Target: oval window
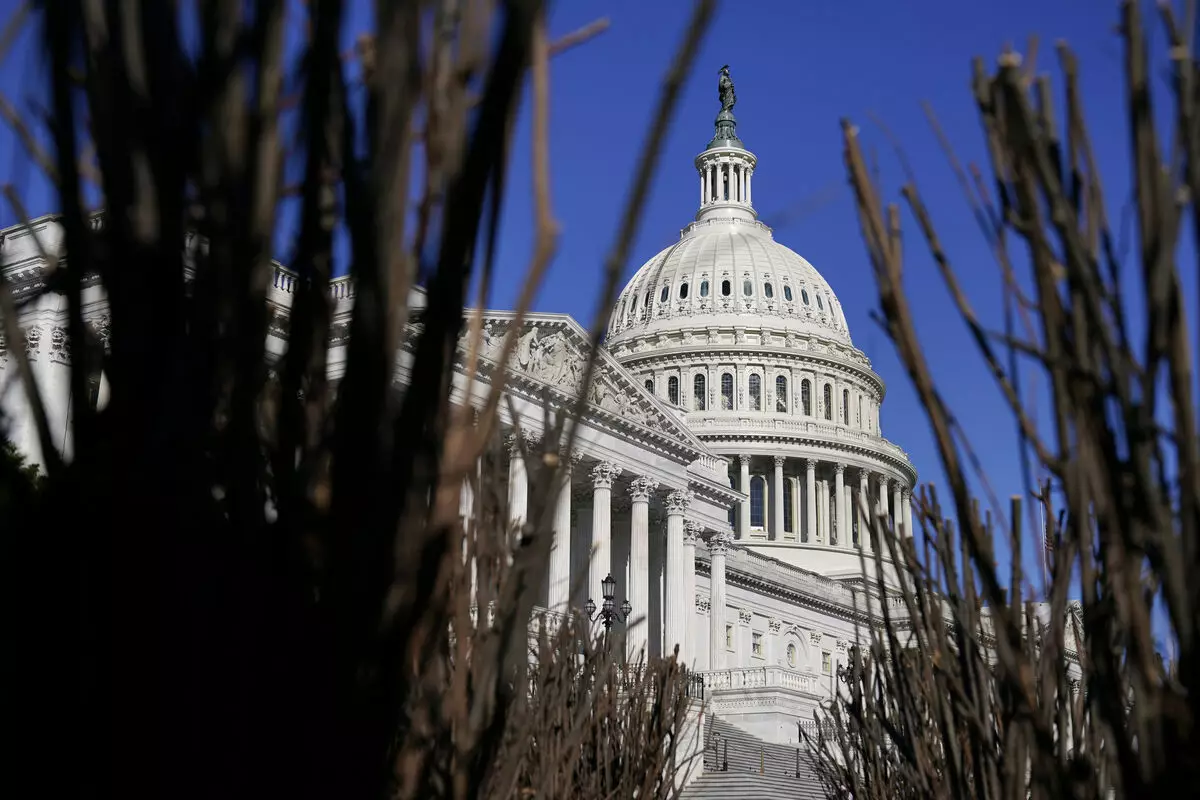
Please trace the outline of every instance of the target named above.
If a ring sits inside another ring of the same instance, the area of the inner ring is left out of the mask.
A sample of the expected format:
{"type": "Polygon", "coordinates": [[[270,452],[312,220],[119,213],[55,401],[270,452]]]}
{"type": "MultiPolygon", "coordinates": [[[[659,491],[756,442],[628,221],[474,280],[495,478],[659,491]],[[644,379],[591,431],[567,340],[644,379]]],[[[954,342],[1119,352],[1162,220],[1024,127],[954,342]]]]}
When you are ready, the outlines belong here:
{"type": "Polygon", "coordinates": [[[661,291],[660,296],[660,301],[665,303],[668,299],[669,295],[669,286],[664,286],[661,291]]]}
{"type": "Polygon", "coordinates": [[[806,290],[802,289],[801,292],[802,302],[806,305],[810,305],[810,300],[808,294],[806,290]]]}
{"type": "Polygon", "coordinates": [[[743,294],[748,297],[752,295],[753,291],[752,280],[746,279],[743,283],[743,294]]]}
{"type": "Polygon", "coordinates": [[[773,298],[773,288],[772,284],[768,282],[764,284],[764,292],[767,299],[773,298]]]}
{"type": "Polygon", "coordinates": [[[731,293],[731,282],[728,280],[722,280],[722,296],[729,296],[731,293]]]}
{"type": "Polygon", "coordinates": [[[700,287],[700,297],[707,297],[709,292],[709,284],[707,280],[701,282],[700,287]]]}
{"type": "Polygon", "coordinates": [[[786,301],[791,302],[793,299],[793,294],[790,286],[785,285],[784,290],[784,296],[786,301]]]}
{"type": "Polygon", "coordinates": [[[687,298],[689,289],[687,283],[681,283],[679,291],[679,296],[681,300],[687,298]]]}
{"type": "Polygon", "coordinates": [[[816,297],[816,301],[819,309],[823,311],[824,309],[824,305],[822,300],[822,296],[818,294],[816,297]]]}

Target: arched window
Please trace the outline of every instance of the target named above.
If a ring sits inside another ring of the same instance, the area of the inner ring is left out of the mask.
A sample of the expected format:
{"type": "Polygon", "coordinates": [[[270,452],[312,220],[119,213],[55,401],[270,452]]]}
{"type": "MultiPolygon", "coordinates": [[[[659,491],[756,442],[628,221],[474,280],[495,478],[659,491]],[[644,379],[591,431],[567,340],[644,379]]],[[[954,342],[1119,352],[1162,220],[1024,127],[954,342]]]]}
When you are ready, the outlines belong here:
{"type": "Polygon", "coordinates": [[[793,513],[793,481],[790,479],[785,479],[783,486],[784,529],[785,532],[790,533],[794,532],[793,513]]]}
{"type": "Polygon", "coordinates": [[[762,410],[762,396],[761,377],[757,374],[751,374],[749,378],[749,388],[750,406],[751,410],[758,411],[762,410]]]}
{"type": "Polygon", "coordinates": [[[846,426],[850,426],[850,409],[849,394],[848,390],[844,389],[842,402],[843,404],[843,421],[846,426]]]}
{"type": "Polygon", "coordinates": [[[686,299],[688,295],[688,291],[689,289],[688,284],[685,282],[681,284],[679,290],[679,299],[686,299]]]}
{"type": "Polygon", "coordinates": [[[679,405],[679,379],[675,376],[670,376],[668,379],[668,400],[673,405],[679,405]]]}
{"type": "Polygon", "coordinates": [[[786,285],[784,287],[784,296],[786,301],[791,302],[793,299],[793,294],[790,286],[786,285]]]}
{"type": "Polygon", "coordinates": [[[822,296],[818,293],[816,296],[816,300],[818,308],[823,311],[824,309],[824,305],[822,300],[822,296]]]}
{"type": "Polygon", "coordinates": [[[722,296],[729,296],[731,293],[731,282],[728,280],[722,280],[722,296]]]}
{"type": "Polygon", "coordinates": [[[832,421],[833,415],[832,389],[830,384],[825,384],[823,390],[824,412],[824,419],[832,421]]]}
{"type": "Polygon", "coordinates": [[[751,479],[750,488],[750,527],[764,528],[766,480],[761,476],[755,476],[751,479]]]}
{"type": "Polygon", "coordinates": [[[648,289],[644,294],[643,301],[643,313],[648,314],[650,311],[651,297],[651,293],[648,289]]]}
{"type": "Polygon", "coordinates": [[[630,309],[629,309],[631,314],[636,312],[638,303],[638,296],[634,295],[631,302],[630,309]]]}
{"type": "Polygon", "coordinates": [[[696,374],[693,383],[694,409],[702,411],[706,409],[706,388],[705,377],[701,374],[696,374]]]}
{"type": "Polygon", "coordinates": [[[721,406],[722,410],[733,410],[734,406],[734,379],[731,373],[727,372],[722,374],[721,381],[721,406]]]}
{"type": "Polygon", "coordinates": [[[709,293],[709,283],[706,279],[700,283],[700,297],[707,297],[709,293]]]}
{"type": "Polygon", "coordinates": [[[802,302],[806,305],[810,305],[810,299],[808,294],[806,290],[802,288],[801,292],[802,302]]]}
{"type": "Polygon", "coordinates": [[[857,399],[857,406],[856,425],[861,428],[863,425],[863,396],[859,395],[857,399]]]}
{"type": "Polygon", "coordinates": [[[644,383],[645,389],[653,394],[654,388],[654,382],[652,378],[647,378],[644,383]]]}
{"type": "Polygon", "coordinates": [[[764,291],[765,297],[769,299],[773,298],[773,288],[772,283],[768,282],[764,284],[764,291]]]}
{"type": "Polygon", "coordinates": [[[751,280],[745,279],[743,283],[743,294],[748,297],[753,294],[753,285],[751,280]]]}
{"type": "Polygon", "coordinates": [[[667,302],[669,295],[669,286],[663,286],[660,295],[660,302],[667,302]]]}
{"type": "Polygon", "coordinates": [[[787,391],[787,377],[780,375],[776,377],[775,385],[776,405],[776,411],[783,413],[788,412],[787,391]]]}
{"type": "Polygon", "coordinates": [[[801,394],[803,413],[806,416],[812,416],[811,397],[811,382],[807,379],[803,379],[801,385],[801,394]]]}

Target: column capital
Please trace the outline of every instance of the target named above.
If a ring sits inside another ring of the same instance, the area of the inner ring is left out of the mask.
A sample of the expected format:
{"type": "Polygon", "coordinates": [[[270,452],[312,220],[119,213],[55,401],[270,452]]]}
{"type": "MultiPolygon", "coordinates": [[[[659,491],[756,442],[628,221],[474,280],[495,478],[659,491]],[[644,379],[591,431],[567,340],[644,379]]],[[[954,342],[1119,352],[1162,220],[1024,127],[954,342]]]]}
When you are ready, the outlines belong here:
{"type": "Polygon", "coordinates": [[[632,501],[637,502],[648,502],[651,495],[657,487],[657,482],[643,476],[638,476],[633,479],[629,487],[629,494],[632,501]]]}
{"type": "Polygon", "coordinates": [[[804,463],[807,470],[815,470],[817,464],[817,460],[813,458],[805,458],[804,463]]]}
{"type": "Polygon", "coordinates": [[[615,480],[621,473],[621,468],[612,462],[602,461],[593,466],[590,472],[594,488],[599,489],[611,489],[612,485],[615,480]]]}
{"type": "Polygon", "coordinates": [[[864,483],[869,482],[870,477],[872,473],[870,469],[863,467],[857,469],[859,480],[864,483]]]}
{"type": "Polygon", "coordinates": [[[690,491],[682,490],[673,490],[668,495],[666,501],[666,506],[668,515],[682,515],[688,510],[693,496],[690,491]]]}
{"type": "Polygon", "coordinates": [[[839,462],[835,462],[834,466],[834,470],[836,475],[843,475],[845,471],[845,465],[839,462]]]}
{"type": "Polygon", "coordinates": [[[541,436],[534,432],[525,429],[518,431],[512,431],[507,434],[505,438],[505,444],[507,452],[511,456],[516,456],[521,454],[521,442],[527,451],[541,442],[541,436]]]}
{"type": "Polygon", "coordinates": [[[742,466],[749,467],[752,457],[750,454],[738,454],[737,458],[742,466]]]}
{"type": "Polygon", "coordinates": [[[694,546],[703,530],[703,525],[695,520],[689,519],[685,520],[683,541],[685,546],[694,546]]]}
{"type": "Polygon", "coordinates": [[[893,482],[889,477],[881,473],[878,475],[880,488],[885,490],[890,487],[893,482]]]}
{"type": "Polygon", "coordinates": [[[724,556],[730,550],[731,538],[730,534],[724,531],[716,531],[709,540],[709,550],[713,556],[724,556]]]}
{"type": "Polygon", "coordinates": [[[786,457],[781,455],[777,455],[773,457],[774,459],[774,464],[776,468],[782,468],[786,460],[786,457]]]}
{"type": "Polygon", "coordinates": [[[910,487],[902,485],[900,490],[902,498],[906,501],[910,500],[912,495],[912,490],[910,487]]]}

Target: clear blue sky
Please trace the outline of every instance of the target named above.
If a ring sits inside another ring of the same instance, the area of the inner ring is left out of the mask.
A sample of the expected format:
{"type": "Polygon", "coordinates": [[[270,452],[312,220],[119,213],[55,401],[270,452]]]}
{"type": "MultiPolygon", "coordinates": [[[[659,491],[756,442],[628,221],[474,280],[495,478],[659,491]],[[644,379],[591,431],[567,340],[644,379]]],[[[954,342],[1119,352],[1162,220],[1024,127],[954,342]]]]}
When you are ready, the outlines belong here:
{"type": "MultiPolygon", "coordinates": [[[[802,255],[824,274],[842,301],[855,344],[867,354],[889,387],[881,418],[885,434],[908,451],[923,480],[945,486],[925,417],[884,333],[867,316],[877,305],[874,282],[862,245],[842,163],[839,118],[847,116],[861,124],[866,142],[876,147],[891,198],[901,182],[895,158],[868,116],[882,118],[902,142],[965,288],[986,323],[1000,329],[1000,277],[921,111],[921,101],[930,100],[962,158],[983,162],[986,158],[969,83],[971,57],[982,54],[990,65],[1007,42],[1023,50],[1029,33],[1041,35],[1040,68],[1057,73],[1052,42],[1063,37],[1082,61],[1086,105],[1115,220],[1129,191],[1120,42],[1115,32],[1118,4],[1113,0],[1047,0],[886,2],[882,0],[725,0],[707,37],[672,129],[626,275],[675,239],[694,214],[698,192],[692,160],[712,135],[718,67],[728,62],[737,87],[739,133],[759,158],[753,200],[767,222],[802,204],[808,212],[776,226],[776,238],[802,255]]],[[[562,226],[561,248],[535,308],[568,313],[587,325],[596,309],[602,260],[608,249],[660,83],[686,22],[690,4],[681,0],[558,3],[552,18],[552,35],[560,36],[604,15],[612,27],[596,39],[555,59],[552,72],[552,150],[554,211],[562,226]]],[[[908,218],[906,285],[911,290],[920,334],[942,389],[969,435],[1002,502],[1022,491],[1013,425],[908,218]]],[[[527,112],[518,127],[499,261],[500,279],[491,306],[511,307],[531,250],[532,230],[527,112]]],[[[0,131],[0,180],[22,186],[33,214],[55,210],[53,201],[7,130],[0,131]]],[[[46,71],[11,58],[0,77],[4,92],[18,102],[46,71]]],[[[343,32],[347,44],[369,24],[360,11],[343,32]]],[[[1194,275],[1187,271],[1186,296],[1195,298],[1194,275]]],[[[1167,83],[1161,78],[1156,85],[1165,106],[1167,83]]],[[[1151,20],[1157,45],[1163,41],[1156,20],[1151,20]]],[[[13,221],[5,207],[0,222],[13,221]]]]}

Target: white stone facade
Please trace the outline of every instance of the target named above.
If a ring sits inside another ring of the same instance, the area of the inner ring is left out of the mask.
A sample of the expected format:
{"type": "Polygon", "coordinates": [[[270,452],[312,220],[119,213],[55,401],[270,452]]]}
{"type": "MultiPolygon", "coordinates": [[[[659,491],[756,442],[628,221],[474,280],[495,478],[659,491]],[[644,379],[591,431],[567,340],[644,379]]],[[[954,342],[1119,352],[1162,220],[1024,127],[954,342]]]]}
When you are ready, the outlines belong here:
{"type": "MultiPolygon", "coordinates": [[[[878,416],[885,386],[853,343],[838,299],[810,263],[773,240],[752,206],[753,153],[725,143],[697,156],[702,206],[677,243],[647,262],[628,283],[615,307],[585,414],[578,422],[577,460],[555,508],[555,547],[547,565],[544,605],[557,612],[582,607],[610,572],[617,581],[617,602],[628,598],[634,609],[628,632],[628,649],[660,656],[678,645],[683,659],[705,674],[710,710],[769,742],[796,742],[797,726],[836,687],[837,671],[873,603],[861,582],[861,546],[872,547],[862,521],[870,508],[889,514],[898,530],[911,532],[909,495],[917,475],[902,450],[881,435],[878,416]]],[[[68,453],[71,409],[65,341],[66,307],[60,295],[38,293],[47,278],[39,247],[59,253],[63,235],[55,217],[0,232],[0,268],[22,307],[19,320],[35,377],[48,405],[54,445],[68,453]]],[[[568,408],[581,389],[587,333],[566,314],[530,314],[522,323],[508,387],[520,428],[531,442],[541,436],[545,402],[568,408]]],[[[35,462],[42,456],[8,349],[17,344],[0,341],[0,401],[13,441],[35,462]]],[[[486,312],[479,381],[469,383],[460,365],[453,387],[455,403],[479,404],[489,388],[512,313],[486,312]]],[[[354,286],[345,277],[331,283],[334,312],[328,360],[331,380],[342,376],[354,286]]],[[[283,354],[295,274],[277,265],[268,299],[272,312],[267,357],[283,354]]],[[[102,288],[94,282],[84,291],[86,321],[105,342],[109,315],[102,288]]],[[[505,471],[513,518],[526,514],[527,479],[519,461],[510,459],[505,471]]],[[[87,403],[105,404],[104,374],[96,374],[87,403]]],[[[409,356],[401,354],[396,382],[408,381],[409,356]]],[[[891,609],[903,625],[903,608],[891,609]]]]}

